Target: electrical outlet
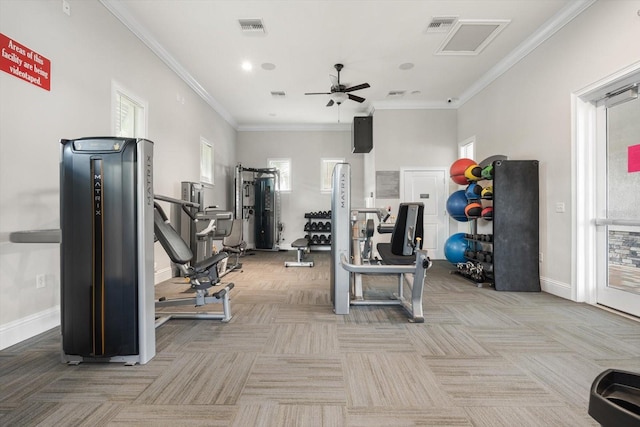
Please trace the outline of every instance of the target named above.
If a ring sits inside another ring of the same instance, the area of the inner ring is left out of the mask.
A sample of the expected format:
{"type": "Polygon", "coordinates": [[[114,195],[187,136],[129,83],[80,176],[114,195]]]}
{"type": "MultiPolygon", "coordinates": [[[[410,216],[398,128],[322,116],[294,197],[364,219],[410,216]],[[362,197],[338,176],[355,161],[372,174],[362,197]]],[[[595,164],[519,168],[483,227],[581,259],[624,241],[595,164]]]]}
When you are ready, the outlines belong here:
{"type": "Polygon", "coordinates": [[[539,254],[539,263],[542,263],[543,261],[543,254],[541,251],[539,254]]]}
{"type": "Polygon", "coordinates": [[[63,12],[69,16],[71,15],[71,9],[70,4],[68,0],[63,0],[62,3],[62,8],[63,12]]]}
{"type": "Polygon", "coordinates": [[[44,274],[39,274],[37,275],[36,276],[36,288],[39,289],[46,287],[46,275],[44,274]]]}

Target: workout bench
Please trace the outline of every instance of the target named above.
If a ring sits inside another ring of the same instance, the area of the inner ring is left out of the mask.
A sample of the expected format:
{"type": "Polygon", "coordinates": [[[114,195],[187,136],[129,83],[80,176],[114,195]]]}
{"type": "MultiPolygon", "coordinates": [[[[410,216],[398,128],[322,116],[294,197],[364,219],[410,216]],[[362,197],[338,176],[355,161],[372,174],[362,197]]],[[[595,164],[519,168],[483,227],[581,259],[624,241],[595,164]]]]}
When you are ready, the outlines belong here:
{"type": "Polygon", "coordinates": [[[305,260],[305,255],[309,250],[309,242],[307,238],[299,238],[291,243],[291,246],[297,249],[297,261],[287,261],[284,263],[285,267],[314,267],[314,262],[310,259],[305,260]]]}

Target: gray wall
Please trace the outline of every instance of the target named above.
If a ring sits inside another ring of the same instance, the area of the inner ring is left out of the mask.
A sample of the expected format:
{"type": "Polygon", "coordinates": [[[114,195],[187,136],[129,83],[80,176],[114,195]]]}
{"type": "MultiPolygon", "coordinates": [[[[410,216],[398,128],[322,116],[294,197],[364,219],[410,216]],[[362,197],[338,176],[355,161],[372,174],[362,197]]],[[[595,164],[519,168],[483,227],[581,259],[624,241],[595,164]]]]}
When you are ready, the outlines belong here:
{"type": "Polygon", "coordinates": [[[351,154],[351,131],[239,131],[237,141],[237,159],[244,167],[259,168],[267,167],[267,158],[291,158],[292,172],[292,192],[281,194],[281,219],[285,226],[281,248],[290,248],[291,242],[305,235],[303,228],[307,221],[304,217],[304,212],[327,211],[331,209],[331,194],[320,192],[320,176],[321,158],[343,158],[351,164],[352,182],[352,205],[363,206],[363,172],[364,154],[351,154]]]}
{"type": "MultiPolygon", "coordinates": [[[[0,1],[0,26],[2,33],[51,60],[51,91],[46,91],[5,73],[0,73],[0,331],[0,348],[59,324],[59,248],[52,244],[19,245],[7,242],[9,232],[17,230],[59,228],[59,139],[111,134],[111,83],[115,80],[149,102],[148,138],[154,141],[154,192],[178,198],[180,181],[199,179],[199,140],[201,135],[214,143],[216,184],[207,194],[218,204],[229,209],[230,191],[228,176],[235,162],[235,131],[195,94],[104,7],[97,1],[73,1],[71,16],[64,15],[59,1],[0,1]],[[47,287],[36,290],[36,274],[45,274],[47,287]],[[184,97],[184,104],[175,100],[184,97]]],[[[157,272],[169,272],[169,260],[156,243],[157,272]]]]}
{"type": "Polygon", "coordinates": [[[571,194],[572,183],[571,166],[572,121],[571,94],[640,60],[640,18],[637,13],[640,6],[639,1],[601,0],[593,5],[458,110],[458,136],[461,140],[476,135],[476,156],[481,159],[493,154],[506,154],[512,159],[540,159],[540,246],[544,261],[541,265],[542,288],[570,298],[571,292],[571,223],[572,219],[571,194]],[[566,205],[566,213],[555,213],[555,205],[560,202],[566,205]]]}

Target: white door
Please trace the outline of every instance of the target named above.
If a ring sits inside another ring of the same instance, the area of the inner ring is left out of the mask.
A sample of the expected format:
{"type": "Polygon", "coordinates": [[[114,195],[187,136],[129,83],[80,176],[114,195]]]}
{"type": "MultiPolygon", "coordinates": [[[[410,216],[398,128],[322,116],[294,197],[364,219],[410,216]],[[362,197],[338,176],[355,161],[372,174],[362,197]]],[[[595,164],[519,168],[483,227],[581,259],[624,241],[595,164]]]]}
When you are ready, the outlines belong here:
{"type": "Polygon", "coordinates": [[[597,228],[597,276],[596,299],[598,303],[640,317],[640,216],[638,207],[640,206],[640,100],[637,87],[623,88],[617,93],[604,99],[598,113],[598,126],[603,130],[597,144],[598,155],[597,180],[597,211],[595,221],[597,228]]]}
{"type": "Polygon", "coordinates": [[[422,202],[424,206],[424,228],[423,249],[427,249],[430,259],[444,259],[444,245],[449,233],[448,220],[445,214],[447,173],[447,169],[434,169],[402,168],[401,173],[401,187],[402,191],[401,198],[402,202],[422,202]]]}

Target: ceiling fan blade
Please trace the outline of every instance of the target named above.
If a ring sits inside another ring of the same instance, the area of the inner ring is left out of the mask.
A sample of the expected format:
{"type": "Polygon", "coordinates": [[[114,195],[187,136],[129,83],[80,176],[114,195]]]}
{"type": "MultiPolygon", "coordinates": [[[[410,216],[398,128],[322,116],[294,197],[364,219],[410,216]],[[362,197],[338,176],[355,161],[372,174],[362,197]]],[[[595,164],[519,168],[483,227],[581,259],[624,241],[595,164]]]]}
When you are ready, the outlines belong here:
{"type": "Polygon", "coordinates": [[[349,92],[362,89],[368,88],[371,86],[367,83],[363,83],[363,84],[358,85],[347,88],[342,91],[346,92],[349,92]]]}
{"type": "Polygon", "coordinates": [[[354,101],[361,103],[365,101],[365,98],[360,97],[355,95],[349,94],[348,93],[348,98],[354,101]]]}
{"type": "Polygon", "coordinates": [[[329,95],[332,93],[327,93],[324,92],[320,93],[305,93],[305,95],[329,95]]]}
{"type": "Polygon", "coordinates": [[[327,103],[326,107],[330,107],[334,105],[334,102],[335,101],[331,100],[327,103]]]}

